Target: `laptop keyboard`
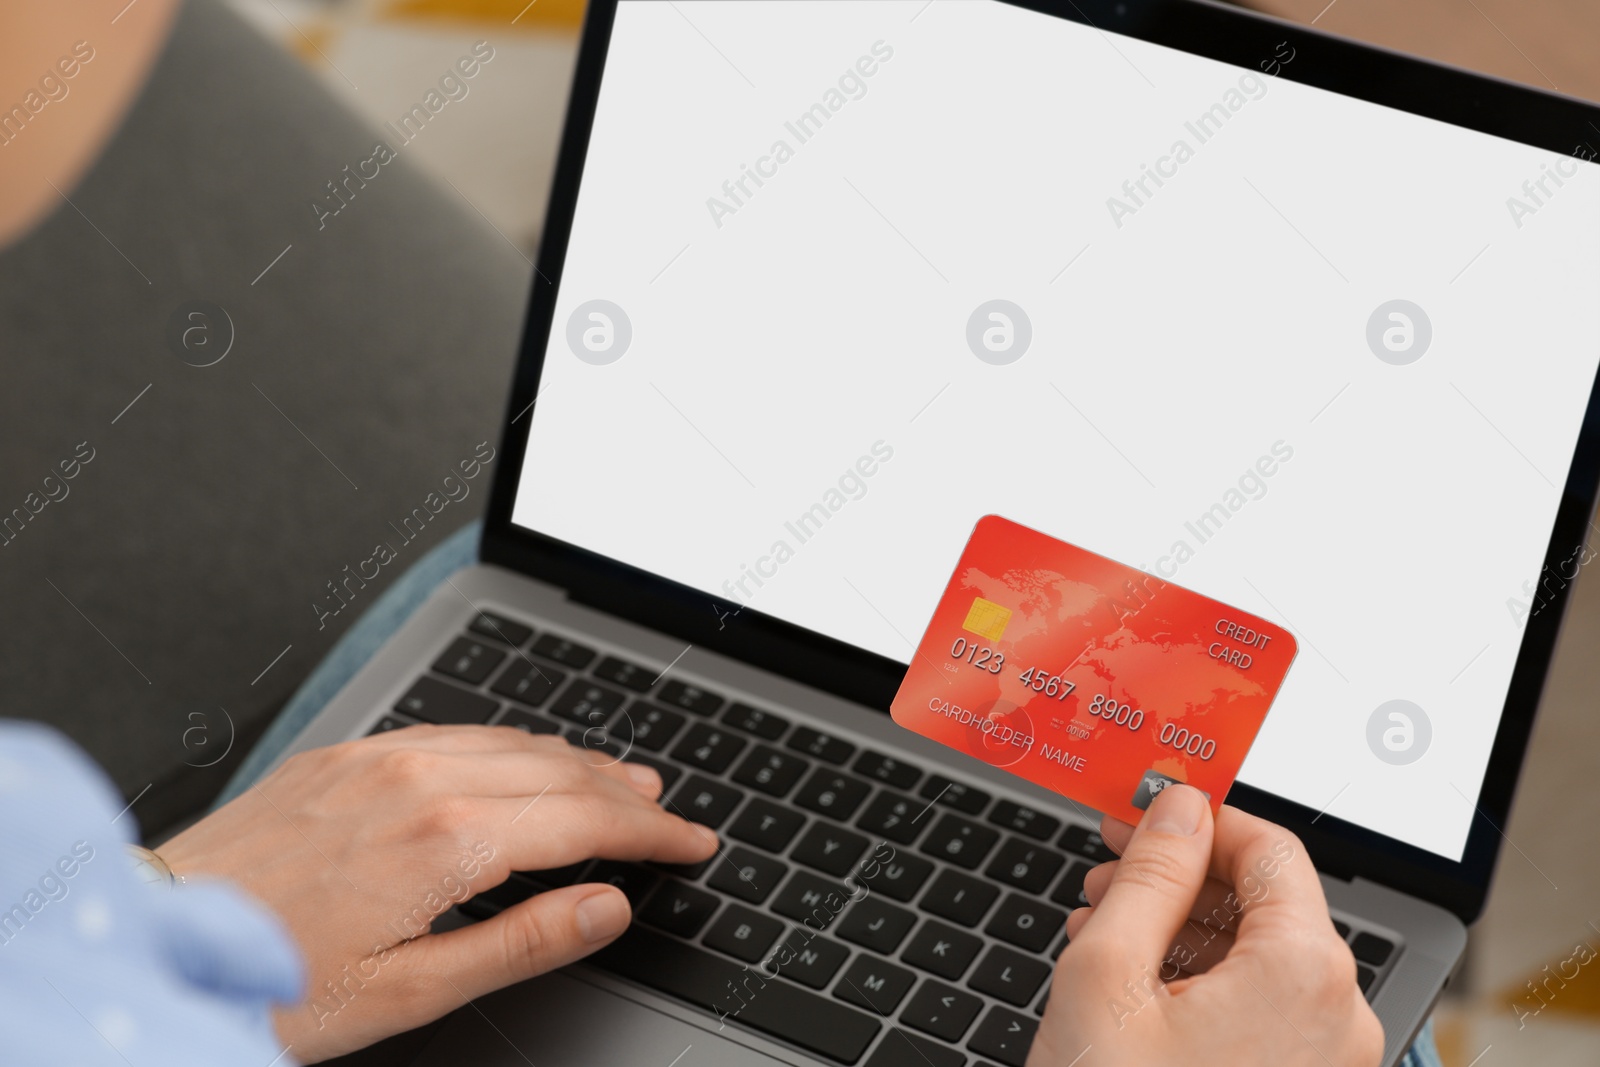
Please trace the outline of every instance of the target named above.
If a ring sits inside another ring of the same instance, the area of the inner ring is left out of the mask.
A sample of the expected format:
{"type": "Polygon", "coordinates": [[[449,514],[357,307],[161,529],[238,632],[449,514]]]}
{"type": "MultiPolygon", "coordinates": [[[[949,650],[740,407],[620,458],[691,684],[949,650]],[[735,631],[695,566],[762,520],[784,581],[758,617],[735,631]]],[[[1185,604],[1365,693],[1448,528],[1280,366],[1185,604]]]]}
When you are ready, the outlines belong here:
{"type": "MultiPolygon", "coordinates": [[[[686,866],[588,861],[555,871],[523,872],[461,906],[466,915],[483,919],[544,889],[602,880],[621,887],[636,910],[631,930],[588,961],[605,970],[838,1063],[883,1067],[1022,1067],[1044,1008],[1052,962],[1065,946],[1064,922],[1071,908],[1084,905],[1083,875],[1113,854],[1095,831],[761,708],[575,640],[495,613],[479,613],[377,723],[372,734],[417,723],[502,723],[652,766],[662,775],[665,806],[722,833],[723,846],[712,860],[686,866]]],[[[1394,940],[1335,915],[1332,920],[1357,957],[1360,986],[1370,1001],[1398,954],[1394,940]]]]}

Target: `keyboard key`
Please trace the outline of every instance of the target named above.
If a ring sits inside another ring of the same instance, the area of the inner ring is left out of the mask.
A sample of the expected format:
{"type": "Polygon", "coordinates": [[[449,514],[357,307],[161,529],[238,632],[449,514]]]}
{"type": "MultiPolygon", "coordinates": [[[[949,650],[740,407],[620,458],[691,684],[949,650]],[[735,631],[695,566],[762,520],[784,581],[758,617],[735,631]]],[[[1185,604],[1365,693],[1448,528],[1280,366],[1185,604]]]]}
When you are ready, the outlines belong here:
{"type": "Polygon", "coordinates": [[[632,906],[637,907],[639,903],[658,883],[660,876],[647,868],[633,863],[610,860],[598,861],[585,878],[586,882],[606,883],[615,886],[623,891],[632,906]]]}
{"type": "Polygon", "coordinates": [[[818,936],[808,929],[792,928],[778,944],[768,964],[784,976],[815,989],[821,989],[827,986],[849,955],[848,950],[835,942],[818,936]]]}
{"type": "Polygon", "coordinates": [[[1347,923],[1336,919],[1332,921],[1335,929],[1341,938],[1348,940],[1351,930],[1351,926],[1347,923]]]}
{"type": "Polygon", "coordinates": [[[798,920],[817,930],[825,930],[837,918],[848,902],[848,893],[842,885],[821,878],[804,870],[796,871],[771,904],[772,910],[787,917],[798,920]]]}
{"type": "Polygon", "coordinates": [[[993,1007],[980,1023],[967,1047],[978,1054],[990,1057],[1006,1067],[1025,1067],[1026,1057],[1037,1030],[1037,1021],[1002,1007],[993,1007]]]}
{"type": "Polygon", "coordinates": [[[1015,893],[1008,893],[985,928],[986,933],[1033,952],[1043,952],[1064,923],[1066,915],[1060,910],[1015,893]]]}
{"type": "Polygon", "coordinates": [[[783,931],[784,925],[772,917],[760,914],[736,904],[730,904],[711,926],[702,940],[706,944],[747,962],[754,963],[765,957],[769,948],[783,931]]]}
{"type": "Polygon", "coordinates": [[[871,750],[864,750],[855,762],[852,768],[855,773],[900,790],[910,789],[921,779],[923,771],[896,758],[871,750]]]}
{"type": "Polygon", "coordinates": [[[683,937],[694,937],[709,919],[721,902],[715,895],[673,879],[666,879],[639,913],[641,920],[683,937]]]}
{"type": "Polygon", "coordinates": [[[1357,983],[1360,990],[1364,995],[1368,993],[1376,976],[1376,971],[1371,967],[1358,963],[1357,983]]]}
{"type": "Polygon", "coordinates": [[[565,688],[549,709],[551,714],[583,726],[602,726],[621,706],[626,698],[621,692],[578,678],[565,688]]]}
{"type": "Polygon", "coordinates": [[[685,717],[673,711],[655,706],[643,701],[634,701],[612,727],[613,733],[626,744],[630,738],[634,744],[652,751],[660,751],[679,731],[687,721],[685,717]]]}
{"type": "Polygon", "coordinates": [[[860,805],[870,791],[870,787],[864,782],[823,768],[817,768],[807,779],[794,798],[796,804],[840,821],[847,821],[860,805]]]}
{"type": "Polygon", "coordinates": [[[669,704],[703,715],[713,715],[724,705],[724,698],[718,695],[675,679],[667,682],[658,694],[658,699],[664,703],[669,704]]]}
{"type": "Polygon", "coordinates": [[[394,710],[417,719],[440,724],[485,724],[500,708],[499,702],[481,694],[467,691],[432,677],[423,677],[418,679],[394,706],[394,710]]]}
{"type": "Polygon", "coordinates": [[[589,959],[613,973],[803,1048],[838,1063],[855,1064],[883,1028],[878,1018],[788,982],[768,982],[758,994],[741,999],[734,993],[748,977],[744,967],[637,924],[617,940],[589,959]]]}
{"type": "Polygon", "coordinates": [[[565,673],[547,665],[538,665],[519,656],[514,658],[491,687],[491,691],[529,706],[539,706],[545,703],[567,677],[565,673]]]}
{"type": "Polygon", "coordinates": [[[798,727],[786,742],[789,748],[834,764],[843,764],[856,752],[855,746],[843,740],[808,727],[798,727]]]}
{"type": "Polygon", "coordinates": [[[909,844],[926,825],[931,824],[932,820],[925,817],[919,818],[928,807],[926,803],[881,789],[868,805],[856,825],[868,832],[900,844],[909,844]]]}
{"type": "Polygon", "coordinates": [[[849,1002],[886,1016],[894,1012],[915,981],[915,975],[910,971],[871,956],[858,955],[834,988],[834,995],[849,1002]]]}
{"type": "Polygon", "coordinates": [[[969,927],[977,925],[999,894],[999,890],[988,883],[952,870],[943,870],[938,876],[919,902],[923,909],[969,927]]]}
{"type": "Polygon", "coordinates": [[[963,1067],[967,1062],[966,1057],[956,1050],[928,1041],[917,1035],[892,1027],[883,1041],[863,1067],[963,1067]]]}
{"type": "Polygon", "coordinates": [[[472,633],[515,647],[525,644],[533,634],[532,628],[510,620],[502,616],[486,612],[481,612],[474,617],[468,628],[472,633]]]}
{"type": "Polygon", "coordinates": [[[960,931],[933,920],[924,921],[900,957],[906,962],[945,978],[958,979],[982,948],[982,941],[977,936],[960,931]]]}
{"type": "Polygon", "coordinates": [[[975,869],[999,839],[998,831],[953,814],[944,814],[920,847],[921,851],[969,869],[975,869]]]}
{"type": "Polygon", "coordinates": [[[820,822],[815,821],[790,854],[794,860],[829,874],[845,875],[869,844],[867,839],[851,832],[820,822]]]}
{"type": "Polygon", "coordinates": [[[801,814],[756,797],[746,807],[728,830],[729,836],[775,853],[783,851],[805,821],[801,814]]]}
{"type": "Polygon", "coordinates": [[[596,657],[597,653],[591,649],[552,634],[547,633],[536,639],[529,650],[533,653],[578,670],[586,668],[596,657]]]}
{"type": "Polygon", "coordinates": [[[887,903],[870,894],[854,904],[843,917],[836,932],[839,937],[883,954],[893,954],[917,920],[912,912],[887,903]]]}
{"type": "Polygon", "coordinates": [[[604,656],[592,671],[595,676],[638,692],[649,691],[660,672],[649,669],[614,656],[604,656]]]}
{"type": "Polygon", "coordinates": [[[1066,857],[1052,850],[1032,844],[1019,838],[1008,838],[985,870],[986,876],[1034,894],[1042,894],[1066,862],[1066,857]]]}
{"type": "Polygon", "coordinates": [[[1022,806],[1007,800],[1000,800],[988,815],[988,820],[994,824],[1047,842],[1061,826],[1061,820],[1036,809],[1022,806]]]}
{"type": "Polygon", "coordinates": [[[1061,880],[1048,898],[1055,903],[1071,908],[1088,906],[1088,902],[1083,890],[1084,878],[1093,865],[1079,860],[1074,860],[1069,865],[1061,880]]]}
{"type": "Polygon", "coordinates": [[[368,736],[388,732],[416,724],[390,715],[383,715],[369,732],[368,736]]]}
{"type": "Polygon", "coordinates": [[[724,723],[767,740],[775,740],[787,730],[789,725],[787,720],[760,709],[741,703],[733,703],[721,718],[724,723]]]}
{"type": "Polygon", "coordinates": [[[720,826],[743,798],[743,794],[734,788],[698,775],[691,775],[667,801],[667,808],[691,821],[700,823],[714,829],[720,826]]]}
{"type": "Polygon", "coordinates": [[[901,1015],[901,1022],[953,1043],[959,1041],[982,1008],[983,1002],[979,997],[932,979],[925,979],[910,1000],[901,1015]]]}
{"type": "Polygon", "coordinates": [[[531,734],[551,734],[560,732],[561,727],[549,719],[522,708],[512,706],[507,708],[497,721],[496,725],[510,726],[531,734]]]}
{"type": "Polygon", "coordinates": [[[1352,951],[1358,961],[1380,968],[1386,963],[1394,949],[1393,942],[1368,932],[1358,932],[1352,943],[1352,951]]]}
{"type": "Polygon", "coordinates": [[[590,751],[601,752],[620,759],[624,753],[622,745],[610,736],[609,732],[603,727],[595,726],[586,728],[578,727],[569,727],[565,735],[570,744],[590,751]]]}
{"type": "MultiPolygon", "coordinates": [[[[807,761],[764,745],[758,745],[745,759],[732,775],[734,781],[747,785],[773,796],[783,796],[790,790],[809,766],[807,761]]],[[[743,739],[739,739],[740,746],[744,744],[743,739]]]]}
{"type": "Polygon", "coordinates": [[[1026,1007],[1051,972],[1049,965],[1041,960],[1024,956],[1012,950],[999,946],[993,946],[985,954],[974,970],[967,984],[972,988],[1017,1006],[1026,1007]]]}
{"type": "Polygon", "coordinates": [[[663,793],[668,792],[676,781],[682,776],[683,771],[679,768],[659,759],[647,755],[635,749],[628,751],[624,757],[625,761],[651,767],[656,770],[662,780],[662,787],[663,793]]]}
{"type": "Polygon", "coordinates": [[[715,855],[701,861],[682,864],[652,863],[653,866],[666,873],[688,881],[697,880],[719,857],[715,855]]]}
{"type": "Polygon", "coordinates": [[[880,893],[902,902],[911,900],[922,887],[933,870],[933,866],[930,862],[911,855],[897,854],[893,859],[879,864],[875,871],[862,873],[857,879],[859,883],[866,885],[874,892],[880,893]]]}
{"type": "Polygon", "coordinates": [[[990,794],[936,774],[929,777],[919,792],[924,799],[970,814],[980,814],[992,798],[990,794]]]}
{"type": "Polygon", "coordinates": [[[1116,855],[1104,842],[1099,833],[1078,825],[1069,825],[1058,843],[1060,847],[1084,857],[1095,864],[1116,859],[1116,855]]]}
{"type": "Polygon", "coordinates": [[[464,637],[456,639],[432,665],[432,670],[475,685],[481,684],[507,656],[504,651],[479,641],[464,637]]]}
{"type": "Polygon", "coordinates": [[[788,873],[788,866],[773,859],[742,847],[733,849],[714,862],[711,875],[707,881],[708,886],[750,903],[763,903],[788,873]]]}
{"type": "Polygon", "coordinates": [[[731,732],[710,724],[701,722],[694,724],[673,749],[671,755],[675,759],[711,773],[722,773],[746,746],[749,741],[731,732]]]}

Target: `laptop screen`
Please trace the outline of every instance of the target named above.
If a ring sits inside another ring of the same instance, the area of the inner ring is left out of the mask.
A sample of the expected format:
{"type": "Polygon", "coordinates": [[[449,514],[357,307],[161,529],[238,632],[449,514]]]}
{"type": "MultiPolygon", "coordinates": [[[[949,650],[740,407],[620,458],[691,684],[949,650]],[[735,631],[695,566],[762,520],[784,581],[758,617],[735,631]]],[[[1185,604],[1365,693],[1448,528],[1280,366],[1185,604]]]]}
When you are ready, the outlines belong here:
{"type": "Polygon", "coordinates": [[[998,3],[621,2],[616,16],[513,516],[516,524],[905,663],[977,518],[994,512],[1283,624],[1301,649],[1239,780],[1454,860],[1461,857],[1600,355],[1592,327],[1600,276],[1600,180],[1586,145],[1564,156],[1276,77],[1298,58],[1288,44],[1238,67],[998,3]]]}

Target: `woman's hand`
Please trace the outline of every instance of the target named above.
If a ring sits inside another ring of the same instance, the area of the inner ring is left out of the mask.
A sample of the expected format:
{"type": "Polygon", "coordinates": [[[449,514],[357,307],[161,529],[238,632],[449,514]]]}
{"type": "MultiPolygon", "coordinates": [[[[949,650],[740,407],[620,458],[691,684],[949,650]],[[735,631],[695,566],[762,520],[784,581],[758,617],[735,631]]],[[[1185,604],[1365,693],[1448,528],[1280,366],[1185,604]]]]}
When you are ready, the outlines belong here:
{"type": "Polygon", "coordinates": [[[277,913],[295,938],[308,964],[307,1002],[277,1012],[276,1027],[294,1056],[307,1063],[340,1054],[438,1018],[473,998],[577,960],[622,934],[631,916],[627,898],[611,885],[581,884],[545,892],[471,927],[430,934],[431,922],[447,908],[503,881],[511,871],[554,869],[592,857],[684,863],[707,859],[717,847],[715,833],[659,808],[660,778],[653,770],[589,753],[553,736],[535,736],[507,727],[421,725],[296,755],[242,796],[162,846],[159,853],[179,875],[228,879],[277,913]]]}
{"type": "Polygon", "coordinates": [[[1075,910],[1067,921],[1071,941],[1060,958],[1045,1015],[1028,1061],[1030,1067],[1136,1063],[1212,1063],[1248,1067],[1376,1067],[1385,1044],[1380,1024],[1357,987],[1355,959],[1332,926],[1319,879],[1300,841],[1285,829],[1225,806],[1214,823],[1204,796],[1188,786],[1171,786],[1156,799],[1137,829],[1117,820],[1105,819],[1101,835],[1123,858],[1099,866],[1086,877],[1085,892],[1093,906],[1075,910]]]}

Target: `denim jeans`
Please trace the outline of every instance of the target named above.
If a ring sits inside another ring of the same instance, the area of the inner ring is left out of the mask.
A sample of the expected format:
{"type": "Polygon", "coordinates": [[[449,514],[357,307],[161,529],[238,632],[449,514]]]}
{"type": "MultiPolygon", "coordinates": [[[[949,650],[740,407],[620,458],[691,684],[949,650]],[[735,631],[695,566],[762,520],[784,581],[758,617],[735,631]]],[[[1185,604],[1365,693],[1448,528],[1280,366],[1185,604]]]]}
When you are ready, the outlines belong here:
{"type": "Polygon", "coordinates": [[[476,561],[482,522],[472,522],[441,542],[403,573],[344,634],[293,695],[215,801],[218,807],[244,791],[274,763],[278,756],[448,576],[476,561]]]}
{"type": "MultiPolygon", "coordinates": [[[[228,784],[216,804],[220,805],[250,786],[327,703],[450,574],[476,561],[481,524],[476,522],[456,532],[417,562],[372,604],[304,682],[228,784]]],[[[1430,1018],[1397,1067],[1442,1067],[1433,1038],[1433,1026],[1430,1018]]]]}

